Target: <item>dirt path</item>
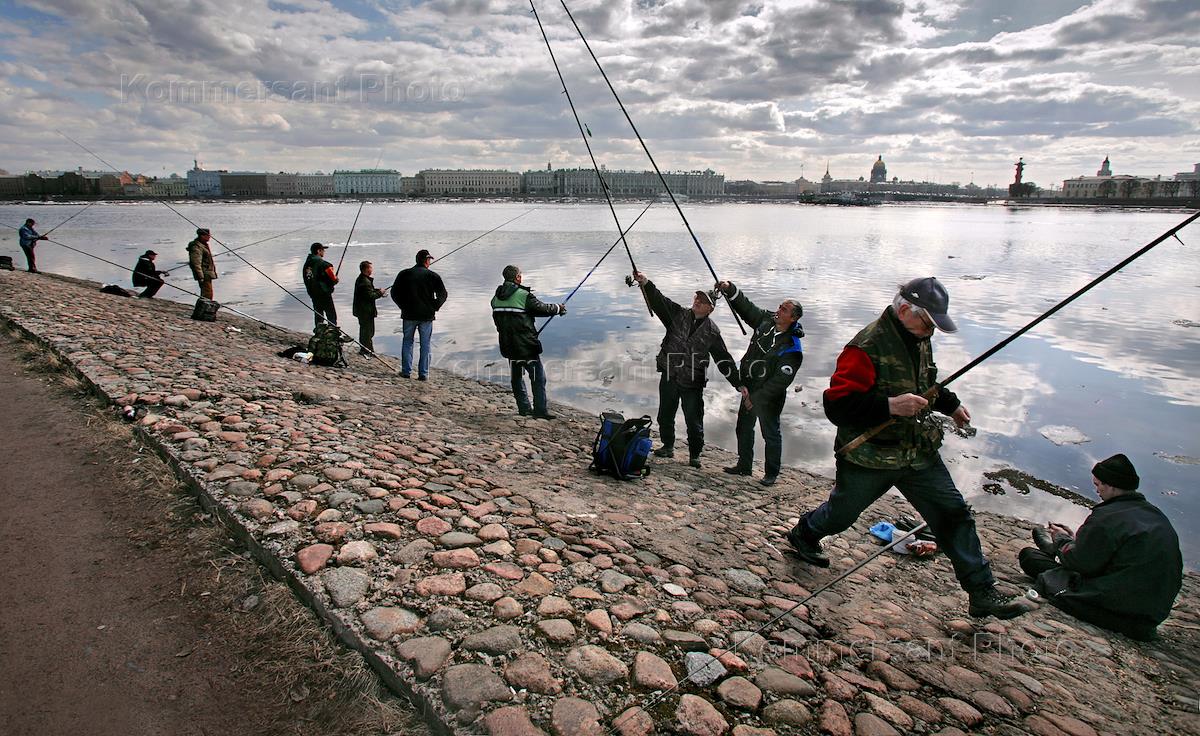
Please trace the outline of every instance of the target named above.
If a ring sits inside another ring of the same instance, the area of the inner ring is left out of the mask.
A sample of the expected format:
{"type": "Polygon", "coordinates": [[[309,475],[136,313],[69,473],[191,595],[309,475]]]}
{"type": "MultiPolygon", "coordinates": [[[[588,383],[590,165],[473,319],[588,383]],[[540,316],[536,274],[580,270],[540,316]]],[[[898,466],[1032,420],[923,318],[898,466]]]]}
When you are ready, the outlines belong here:
{"type": "Polygon", "coordinates": [[[87,732],[95,736],[135,734],[260,734],[427,733],[402,704],[386,694],[358,655],[338,647],[284,586],[268,578],[223,531],[202,514],[163,464],[140,446],[130,430],[80,391],[73,379],[57,371],[54,360],[4,331],[0,335],[0,448],[0,504],[0,708],[8,735],[87,732]]]}

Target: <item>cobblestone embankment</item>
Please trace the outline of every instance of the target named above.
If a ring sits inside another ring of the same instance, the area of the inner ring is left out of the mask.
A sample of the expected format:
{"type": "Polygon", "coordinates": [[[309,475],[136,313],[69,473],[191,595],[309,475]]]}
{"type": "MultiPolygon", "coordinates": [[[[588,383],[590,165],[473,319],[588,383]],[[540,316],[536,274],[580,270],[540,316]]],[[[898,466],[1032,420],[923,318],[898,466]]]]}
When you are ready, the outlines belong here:
{"type": "MultiPolygon", "coordinates": [[[[790,468],[772,489],[719,472],[733,457],[713,449],[699,471],[680,462],[656,464],[650,478],[627,484],[586,472],[596,418],[560,405],[556,423],[516,417],[507,389],[436,371],[427,384],[404,379],[375,362],[353,357],[349,370],[303,366],[274,354],[304,337],[222,314],[216,323],[192,322],[184,306],[101,295],[93,283],[0,271],[0,316],[55,351],[112,403],[144,406],[143,434],[231,527],[395,689],[410,696],[433,723],[461,734],[793,734],[981,733],[1057,735],[1199,733],[1200,647],[1196,576],[1190,576],[1161,642],[1141,645],[1080,623],[1047,606],[1012,622],[969,620],[947,561],[884,555],[766,630],[761,625],[875,550],[865,527],[908,509],[902,501],[886,497],[850,531],[827,543],[835,564],[829,571],[805,567],[780,552],[780,536],[800,510],[824,498],[830,481],[790,468]],[[715,657],[720,661],[653,705],[645,705],[715,657]]],[[[980,533],[998,574],[1013,593],[1023,584],[1014,556],[1029,540],[1029,525],[981,513],[980,533]]]]}

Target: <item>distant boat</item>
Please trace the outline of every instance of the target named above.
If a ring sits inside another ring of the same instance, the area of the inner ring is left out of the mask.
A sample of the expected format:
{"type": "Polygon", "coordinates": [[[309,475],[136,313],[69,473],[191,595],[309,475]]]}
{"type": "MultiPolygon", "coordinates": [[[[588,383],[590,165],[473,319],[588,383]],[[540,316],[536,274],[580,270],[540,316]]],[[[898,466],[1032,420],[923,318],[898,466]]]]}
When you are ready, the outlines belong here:
{"type": "MultiPolygon", "coordinates": [[[[684,194],[676,193],[674,195],[675,201],[681,203],[688,202],[689,200],[688,196],[684,194]]],[[[671,196],[668,192],[663,192],[658,195],[659,202],[671,202],[671,196]]]]}
{"type": "Polygon", "coordinates": [[[880,199],[873,197],[870,193],[862,192],[843,192],[839,193],[829,193],[819,194],[814,197],[812,201],[817,204],[829,204],[843,206],[876,206],[882,203],[880,199]]]}

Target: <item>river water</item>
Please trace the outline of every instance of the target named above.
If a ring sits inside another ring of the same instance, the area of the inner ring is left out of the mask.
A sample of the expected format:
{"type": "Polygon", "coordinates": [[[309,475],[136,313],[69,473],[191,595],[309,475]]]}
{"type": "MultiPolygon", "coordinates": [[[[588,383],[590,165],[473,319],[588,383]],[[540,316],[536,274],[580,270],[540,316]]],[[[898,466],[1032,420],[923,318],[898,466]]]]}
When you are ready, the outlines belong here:
{"type": "MultiPolygon", "coordinates": [[[[793,297],[804,303],[805,359],[783,417],[785,462],[832,474],[833,429],[821,411],[821,395],[842,345],[889,304],[896,284],[916,276],[935,275],[948,287],[959,333],[935,336],[935,356],[944,377],[1184,218],[1184,213],[983,205],[892,205],[848,208],[775,204],[688,204],[683,208],[717,271],[766,309],[793,297]]],[[[948,436],[943,454],[961,489],[975,506],[1038,521],[1082,522],[1087,508],[1050,493],[984,475],[1008,467],[1093,499],[1089,470],[1096,460],[1124,451],[1136,465],[1147,497],[1165,511],[1179,530],[1190,568],[1200,559],[1200,378],[1200,229],[1198,224],[1170,239],[953,384],[974,418],[975,437],[948,436]]],[[[451,296],[435,323],[434,366],[506,384],[508,369],[498,352],[488,304],[506,263],[521,265],[527,283],[544,301],[561,301],[616,239],[612,218],[604,204],[480,203],[368,203],[362,210],[335,299],[343,325],[356,335],[349,302],[359,260],[375,262],[377,286],[387,285],[421,247],[438,256],[519,214],[521,218],[435,264],[451,296]]],[[[630,262],[619,246],[569,302],[569,312],[542,333],[551,398],[589,410],[655,415],[657,382],[653,363],[663,328],[624,281],[630,262]]],[[[232,248],[303,226],[309,229],[243,250],[246,259],[304,299],[299,270],[311,242],[345,243],[357,203],[259,204],[188,204],[173,205],[232,248]]],[[[159,203],[97,204],[51,235],[55,240],[130,266],[146,247],[158,251],[161,268],[181,264],[194,227],[159,203]]],[[[711,288],[713,279],[672,206],[655,204],[627,237],[637,264],[670,298],[687,305],[695,288],[711,288]]],[[[308,309],[231,255],[218,256],[217,300],[270,322],[301,330],[312,328],[308,309]]],[[[37,247],[42,270],[128,285],[128,273],[45,242],[37,247]]],[[[706,391],[707,442],[733,449],[737,396],[718,375],[706,391]]],[[[13,226],[32,216],[44,232],[80,209],[80,205],[2,205],[0,222],[13,226]]],[[[381,300],[376,349],[399,355],[399,310],[381,300]]],[[[723,304],[714,313],[733,356],[740,357],[747,343],[723,304]]],[[[23,263],[13,230],[4,228],[0,251],[23,263]]],[[[623,225],[637,216],[645,204],[625,203],[616,207],[623,225]]],[[[168,280],[194,291],[187,268],[178,268],[168,280]]],[[[165,287],[160,296],[185,301],[192,298],[165,287]]],[[[327,257],[337,262],[343,250],[331,246],[327,257]]]]}

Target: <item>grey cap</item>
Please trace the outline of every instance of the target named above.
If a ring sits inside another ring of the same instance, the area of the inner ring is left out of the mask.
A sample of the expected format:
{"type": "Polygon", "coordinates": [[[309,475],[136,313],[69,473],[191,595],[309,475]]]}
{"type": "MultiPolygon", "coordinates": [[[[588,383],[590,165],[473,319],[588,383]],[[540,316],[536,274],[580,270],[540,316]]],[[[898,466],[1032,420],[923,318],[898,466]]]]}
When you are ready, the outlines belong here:
{"type": "Polygon", "coordinates": [[[948,314],[949,295],[945,287],[934,277],[923,277],[911,280],[900,287],[900,295],[906,300],[914,305],[925,309],[930,315],[938,329],[950,333],[957,331],[957,326],[948,314]]]}

